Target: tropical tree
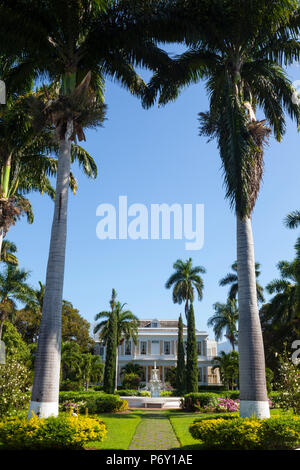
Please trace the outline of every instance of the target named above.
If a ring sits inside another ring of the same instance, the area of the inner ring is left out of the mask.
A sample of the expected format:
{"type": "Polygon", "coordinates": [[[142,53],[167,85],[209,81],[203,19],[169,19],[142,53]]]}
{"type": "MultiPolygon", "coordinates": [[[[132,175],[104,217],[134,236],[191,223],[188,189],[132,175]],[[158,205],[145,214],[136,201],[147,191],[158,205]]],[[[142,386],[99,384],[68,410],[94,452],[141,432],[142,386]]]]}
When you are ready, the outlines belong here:
{"type": "Polygon", "coordinates": [[[218,302],[213,305],[215,312],[213,316],[208,319],[207,326],[212,327],[215,335],[215,339],[219,342],[222,338],[225,330],[225,336],[229,341],[234,351],[237,341],[237,333],[238,311],[237,302],[235,298],[232,299],[229,297],[226,304],[218,302]]]}
{"type": "Polygon", "coordinates": [[[0,341],[2,336],[2,331],[4,322],[10,319],[11,320],[16,312],[17,306],[16,301],[24,303],[29,301],[32,296],[33,292],[32,288],[27,283],[30,273],[21,268],[21,270],[12,265],[8,264],[0,273],[0,341]]]}
{"type": "Polygon", "coordinates": [[[32,291],[32,295],[26,304],[24,308],[17,311],[16,314],[14,323],[17,329],[27,344],[33,343],[37,343],[39,327],[42,314],[43,302],[45,287],[39,280],[39,288],[32,291]]]}
{"type": "Polygon", "coordinates": [[[145,107],[153,104],[158,93],[160,105],[176,99],[181,89],[190,84],[205,80],[209,98],[209,113],[200,113],[200,134],[217,140],[223,169],[226,195],[236,214],[237,230],[237,260],[239,315],[240,407],[241,417],[256,415],[262,418],[270,417],[266,386],[264,350],[257,301],[254,248],[251,217],[258,195],[263,172],[263,149],[272,129],[278,142],[282,139],[286,127],[285,112],[293,119],[299,120],[299,107],[291,98],[295,91],[282,67],[300,58],[300,45],[298,39],[300,22],[298,1],[290,0],[267,1],[257,0],[233,2],[229,0],[217,0],[213,2],[198,2],[203,19],[199,23],[197,2],[187,0],[184,4],[185,19],[190,18],[190,34],[186,34],[185,43],[190,49],[181,55],[169,66],[159,68],[151,80],[144,101],[145,107]],[[266,119],[258,122],[256,115],[257,108],[262,109],[266,119]]]}
{"type": "Polygon", "coordinates": [[[180,313],[178,324],[178,331],[177,352],[177,356],[176,379],[176,387],[178,391],[182,392],[185,390],[186,386],[186,375],[185,354],[183,336],[183,323],[181,314],[180,313]]]}
{"type": "MultiPolygon", "coordinates": [[[[29,75],[37,77],[47,74],[51,82],[57,82],[59,90],[53,100],[46,93],[32,103],[32,115],[34,124],[42,129],[49,125],[56,132],[59,150],[55,205],[47,269],[44,305],[35,369],[35,374],[29,416],[32,411],[44,416],[58,413],[58,396],[59,382],[61,307],[64,274],[67,218],[68,189],[67,185],[70,168],[71,143],[77,136],[79,140],[85,139],[83,128],[100,126],[104,118],[105,107],[103,103],[103,97],[105,78],[110,77],[117,80],[133,94],[140,95],[145,85],[134,69],[135,65],[145,66],[154,70],[160,62],[168,58],[167,54],[159,50],[139,25],[139,9],[134,2],[86,0],[79,2],[75,0],[46,0],[42,2],[18,0],[14,2],[0,2],[0,13],[1,23],[0,46],[5,54],[18,54],[22,56],[22,64],[15,67],[15,72],[11,77],[13,84],[29,75]],[[15,37],[15,24],[18,24],[18,38],[15,37]]],[[[141,24],[145,23],[143,13],[141,24]]]]}
{"type": "Polygon", "coordinates": [[[288,214],[287,215],[284,220],[284,222],[285,226],[292,229],[297,228],[300,224],[300,211],[298,210],[296,210],[288,214]]]}
{"type": "Polygon", "coordinates": [[[80,374],[85,390],[88,390],[89,385],[91,380],[97,382],[101,382],[103,374],[104,365],[101,360],[100,356],[93,355],[90,353],[81,354],[81,363],[80,361],[81,374],[80,374]]]}
{"type": "MultiPolygon", "coordinates": [[[[223,278],[219,281],[219,285],[221,286],[225,286],[230,285],[230,289],[228,295],[229,299],[235,299],[237,298],[238,290],[238,283],[237,266],[237,262],[235,261],[236,262],[232,264],[231,268],[233,272],[234,273],[229,273],[223,278]]],[[[265,300],[263,294],[263,287],[256,280],[257,298],[259,302],[264,302],[265,300]]],[[[255,262],[255,271],[256,279],[259,277],[260,273],[260,263],[255,262]]]]}
{"type": "Polygon", "coordinates": [[[167,289],[173,288],[173,302],[181,304],[183,301],[185,304],[185,313],[187,319],[190,305],[194,300],[194,288],[198,296],[198,300],[202,300],[203,294],[203,281],[199,273],[205,273],[205,269],[201,266],[192,267],[192,259],[190,258],[185,261],[178,259],[173,265],[174,273],[170,276],[165,285],[167,289]]]}
{"type": "Polygon", "coordinates": [[[121,375],[127,374],[131,374],[132,373],[140,376],[141,380],[143,380],[144,376],[144,370],[142,366],[138,364],[131,362],[128,363],[124,365],[121,369],[121,375]]]}
{"type": "Polygon", "coordinates": [[[79,377],[81,373],[81,353],[79,345],[76,343],[71,341],[62,342],[61,366],[61,376],[62,380],[75,376],[79,377]]]}
{"type": "Polygon", "coordinates": [[[112,315],[116,316],[117,327],[116,348],[115,390],[117,389],[118,371],[118,348],[124,341],[126,342],[132,339],[134,344],[137,344],[138,318],[129,310],[124,310],[125,304],[121,304],[120,302],[116,302],[116,297],[117,295],[115,289],[112,290],[111,308],[112,308],[111,312],[105,312],[107,311],[99,312],[95,317],[95,321],[102,319],[94,328],[94,333],[99,332],[99,340],[104,342],[105,345],[108,341],[109,331],[109,320],[112,315]]]}
{"type": "Polygon", "coordinates": [[[3,261],[5,263],[9,263],[16,266],[18,265],[18,260],[15,254],[17,252],[17,248],[16,245],[8,240],[3,240],[1,247],[1,250],[0,261],[3,261]]]}
{"type": "Polygon", "coordinates": [[[226,386],[227,390],[233,390],[238,384],[239,366],[239,362],[238,357],[239,355],[237,351],[232,351],[228,353],[221,351],[219,355],[214,358],[214,365],[212,368],[213,370],[218,369],[220,374],[221,382],[226,386]]]}
{"type": "Polygon", "coordinates": [[[195,327],[195,322],[193,304],[191,301],[189,312],[188,314],[187,337],[187,350],[186,373],[186,388],[188,393],[193,392],[198,392],[198,373],[199,375],[198,366],[198,361],[196,340],[195,327]]]}

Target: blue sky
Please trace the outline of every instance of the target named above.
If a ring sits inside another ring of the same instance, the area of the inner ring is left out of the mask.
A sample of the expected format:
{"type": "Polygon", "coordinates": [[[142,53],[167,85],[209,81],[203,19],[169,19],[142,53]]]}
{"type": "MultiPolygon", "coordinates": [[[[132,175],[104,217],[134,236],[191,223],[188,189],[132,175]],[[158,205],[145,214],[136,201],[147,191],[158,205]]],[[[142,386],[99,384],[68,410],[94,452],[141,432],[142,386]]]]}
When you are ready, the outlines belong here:
{"type": "MultiPolygon", "coordinates": [[[[182,305],[172,303],[171,291],[165,289],[164,285],[172,270],[173,263],[179,258],[186,259],[192,256],[193,264],[205,266],[203,301],[195,303],[196,328],[208,331],[213,338],[212,331],[207,329],[207,320],[213,313],[212,303],[226,300],[227,288],[218,286],[218,282],[229,270],[236,257],[235,218],[224,195],[222,171],[216,144],[198,136],[197,112],[208,110],[204,84],[195,85],[185,90],[176,102],[161,108],[143,109],[139,101],[116,83],[107,82],[106,102],[108,106],[107,118],[102,129],[87,132],[87,141],[84,145],[98,163],[99,175],[96,181],[89,180],[80,173],[75,165],[73,170],[78,179],[78,191],[76,196],[70,195],[64,297],[72,303],[88,321],[92,322],[95,313],[107,309],[112,287],[116,289],[120,301],[126,302],[133,313],[142,318],[176,319],[184,310],[182,305]],[[141,203],[149,207],[153,203],[205,204],[205,237],[203,249],[197,251],[185,251],[185,240],[99,240],[96,236],[96,207],[102,203],[116,204],[120,195],[128,196],[128,204],[141,203]]],[[[278,144],[272,136],[265,154],[265,170],[263,183],[253,216],[256,260],[262,264],[261,284],[265,285],[277,275],[276,265],[279,260],[292,258],[297,232],[284,228],[282,220],[289,211],[299,209],[300,137],[295,123],[288,121],[287,132],[282,143],[278,144]]],[[[7,238],[17,243],[20,266],[31,271],[31,284],[36,287],[39,280],[44,283],[53,210],[53,203],[45,196],[33,195],[29,197],[34,207],[35,221],[31,226],[24,219],[11,229],[7,238]]],[[[292,81],[300,79],[300,67],[296,66],[288,70],[292,81]]]]}

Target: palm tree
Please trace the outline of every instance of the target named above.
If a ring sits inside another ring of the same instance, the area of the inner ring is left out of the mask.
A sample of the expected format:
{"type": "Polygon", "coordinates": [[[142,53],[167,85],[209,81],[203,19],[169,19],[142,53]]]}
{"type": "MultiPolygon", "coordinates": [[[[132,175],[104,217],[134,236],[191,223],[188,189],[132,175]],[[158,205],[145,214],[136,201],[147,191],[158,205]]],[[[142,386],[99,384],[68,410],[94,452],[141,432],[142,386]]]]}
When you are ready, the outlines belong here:
{"type": "Polygon", "coordinates": [[[287,215],[284,220],[284,222],[285,226],[292,229],[297,228],[300,224],[300,212],[299,210],[295,210],[287,215]]]}
{"type": "Polygon", "coordinates": [[[275,294],[265,308],[269,321],[272,320],[272,324],[277,328],[285,325],[289,325],[290,330],[294,330],[299,333],[300,329],[300,239],[299,237],[295,245],[296,255],[295,259],[291,262],[283,261],[279,262],[277,266],[280,272],[281,277],[270,282],[266,287],[269,294],[275,294]]]}
{"type": "Polygon", "coordinates": [[[18,264],[18,260],[14,253],[18,252],[17,251],[17,247],[14,243],[7,240],[3,240],[1,247],[1,250],[0,261],[4,261],[2,262],[7,263],[17,266],[18,264]]]}
{"type": "MultiPolygon", "coordinates": [[[[230,289],[228,295],[229,299],[235,299],[237,298],[238,290],[238,283],[237,266],[237,262],[236,262],[232,264],[231,268],[233,272],[234,273],[229,273],[223,278],[219,281],[219,285],[222,286],[230,285],[230,289]]],[[[257,298],[259,302],[264,302],[265,300],[263,294],[263,287],[256,280],[257,298]]],[[[256,279],[259,277],[260,273],[260,263],[256,262],[255,265],[255,271],[256,279]]]]}
{"type": "Polygon", "coordinates": [[[30,273],[27,271],[18,269],[18,268],[8,263],[0,274],[0,341],[2,336],[2,331],[4,322],[13,316],[16,311],[16,301],[24,303],[28,302],[31,298],[33,294],[33,291],[27,283],[30,273]]]}
{"type": "Polygon", "coordinates": [[[70,374],[74,374],[79,377],[81,373],[81,358],[82,354],[81,354],[79,345],[76,343],[71,341],[62,342],[61,367],[62,365],[61,372],[61,376],[64,381],[70,374]]]}
{"type": "Polygon", "coordinates": [[[190,305],[194,300],[194,288],[198,295],[198,299],[201,300],[203,296],[203,280],[199,274],[207,271],[201,266],[192,267],[192,259],[190,258],[184,262],[179,258],[173,265],[174,273],[170,276],[165,285],[167,289],[173,288],[173,302],[180,304],[185,301],[185,313],[187,319],[190,305]]]}
{"type": "MultiPolygon", "coordinates": [[[[100,126],[104,119],[105,106],[103,102],[104,84],[107,76],[117,80],[132,93],[140,96],[145,85],[134,69],[135,65],[145,66],[154,70],[160,62],[168,60],[168,55],[156,47],[149,37],[139,26],[140,11],[134,2],[85,0],[81,2],[74,0],[46,0],[42,2],[18,0],[14,2],[1,2],[0,8],[1,27],[0,44],[4,53],[10,54],[14,53],[22,56],[22,64],[16,66],[12,79],[13,84],[29,75],[37,77],[47,74],[50,80],[58,84],[59,91],[53,99],[46,95],[32,104],[32,115],[36,128],[50,126],[55,130],[58,142],[59,150],[55,205],[47,270],[45,296],[30,409],[41,416],[58,415],[59,371],[61,335],[61,306],[64,276],[67,221],[68,187],[68,178],[70,166],[71,143],[77,136],[79,140],[85,139],[83,128],[100,126]],[[18,39],[15,38],[15,27],[18,23],[18,39]]],[[[141,23],[145,24],[145,17],[143,13],[141,23]]]]}
{"type": "Polygon", "coordinates": [[[212,368],[213,370],[218,369],[220,373],[220,377],[223,384],[226,386],[227,390],[233,390],[235,386],[236,386],[238,382],[239,368],[239,361],[238,357],[239,355],[237,351],[231,351],[230,353],[226,353],[222,350],[219,355],[214,358],[215,365],[212,368]]]}
{"type": "Polygon", "coordinates": [[[139,322],[137,317],[129,310],[124,310],[126,303],[122,304],[115,301],[117,295],[114,289],[111,303],[112,311],[110,312],[103,311],[98,313],[95,317],[95,321],[103,320],[97,323],[94,329],[94,333],[99,332],[99,340],[104,342],[105,345],[108,339],[109,331],[109,321],[112,315],[116,316],[117,327],[116,350],[116,360],[115,383],[115,389],[117,389],[118,373],[118,348],[123,342],[132,339],[134,344],[137,344],[137,340],[138,326],[139,322]]]}
{"type": "MultiPolygon", "coordinates": [[[[22,215],[26,214],[28,223],[33,223],[33,214],[31,204],[24,196],[34,191],[43,194],[47,194],[54,200],[55,192],[51,185],[49,178],[55,176],[57,172],[57,160],[49,155],[58,151],[57,145],[53,139],[53,133],[47,129],[36,136],[31,125],[28,107],[28,102],[40,95],[29,90],[24,96],[12,92],[8,98],[7,104],[0,113],[0,166],[1,170],[0,187],[1,196],[0,205],[1,220],[0,225],[0,248],[3,237],[22,215]]],[[[95,164],[91,156],[81,147],[77,145],[71,145],[72,161],[77,160],[83,167],[86,174],[90,176],[91,169],[95,164]]],[[[76,192],[76,180],[70,171],[69,184],[71,189],[76,192]]],[[[2,64],[0,60],[0,70],[2,64]]]]}
{"type": "Polygon", "coordinates": [[[141,380],[144,376],[144,370],[142,366],[138,364],[132,363],[134,362],[130,362],[124,365],[121,369],[121,375],[130,374],[135,374],[140,376],[141,378],[141,380]]]}
{"type": "Polygon", "coordinates": [[[218,302],[213,305],[215,312],[213,316],[208,319],[207,326],[212,327],[217,341],[221,340],[223,336],[223,332],[225,331],[225,336],[229,341],[231,345],[233,350],[235,350],[235,345],[237,342],[237,331],[238,313],[238,309],[236,299],[228,298],[226,305],[218,302]]]}
{"type": "Polygon", "coordinates": [[[236,213],[237,231],[237,260],[239,315],[239,349],[241,401],[240,412],[241,417],[256,415],[262,418],[270,417],[266,386],[264,350],[257,301],[254,248],[251,220],[252,212],[257,199],[263,172],[263,155],[264,145],[272,129],[277,140],[281,140],[286,128],[285,111],[293,119],[299,120],[299,108],[291,98],[295,91],[282,66],[299,59],[300,49],[298,38],[300,27],[298,3],[293,1],[273,1],[259,0],[232,2],[220,0],[200,4],[203,20],[199,23],[196,3],[188,0],[183,7],[185,19],[189,18],[191,26],[190,33],[184,38],[189,50],[174,60],[171,66],[159,68],[151,80],[143,102],[146,107],[152,105],[158,93],[160,105],[176,99],[181,89],[192,83],[198,83],[201,79],[205,80],[209,98],[209,113],[200,113],[200,134],[217,140],[223,169],[226,195],[236,213]],[[256,108],[261,108],[267,120],[256,121],[256,108]]]}

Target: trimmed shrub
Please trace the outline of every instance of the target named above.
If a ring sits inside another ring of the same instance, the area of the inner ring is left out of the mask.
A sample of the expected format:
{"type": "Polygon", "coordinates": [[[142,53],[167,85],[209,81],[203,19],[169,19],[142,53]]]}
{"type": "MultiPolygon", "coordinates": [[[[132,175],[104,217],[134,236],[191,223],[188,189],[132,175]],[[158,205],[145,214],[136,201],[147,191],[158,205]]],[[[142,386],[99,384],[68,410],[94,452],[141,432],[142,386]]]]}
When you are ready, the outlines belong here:
{"type": "Polygon", "coordinates": [[[106,435],[107,431],[104,422],[98,418],[93,417],[81,416],[77,417],[64,415],[57,417],[50,417],[46,419],[40,419],[35,415],[29,420],[26,418],[10,417],[0,423],[0,440],[5,448],[24,449],[81,449],[88,441],[102,441],[106,435]]]}
{"type": "Polygon", "coordinates": [[[181,399],[181,407],[186,410],[191,411],[198,411],[206,406],[215,406],[218,402],[218,397],[216,394],[210,393],[191,393],[184,395],[183,399],[181,399]]]}
{"type": "Polygon", "coordinates": [[[68,379],[65,380],[60,383],[60,390],[63,391],[82,391],[83,388],[81,383],[79,382],[75,382],[68,379]]]}
{"type": "Polygon", "coordinates": [[[261,420],[254,418],[237,418],[230,415],[227,419],[223,416],[218,418],[197,420],[189,428],[191,435],[196,439],[201,440],[206,448],[212,448],[230,450],[252,450],[256,449],[265,450],[271,450],[292,449],[298,446],[300,442],[300,417],[273,417],[265,420],[261,420]]]}
{"type": "Polygon", "coordinates": [[[79,408],[79,412],[84,412],[86,407],[91,415],[92,414],[107,412],[113,413],[123,411],[128,409],[128,402],[125,400],[121,400],[119,395],[115,394],[114,395],[106,394],[102,392],[60,392],[60,396],[59,399],[60,403],[71,402],[77,404],[80,402],[84,402],[79,408]]]}

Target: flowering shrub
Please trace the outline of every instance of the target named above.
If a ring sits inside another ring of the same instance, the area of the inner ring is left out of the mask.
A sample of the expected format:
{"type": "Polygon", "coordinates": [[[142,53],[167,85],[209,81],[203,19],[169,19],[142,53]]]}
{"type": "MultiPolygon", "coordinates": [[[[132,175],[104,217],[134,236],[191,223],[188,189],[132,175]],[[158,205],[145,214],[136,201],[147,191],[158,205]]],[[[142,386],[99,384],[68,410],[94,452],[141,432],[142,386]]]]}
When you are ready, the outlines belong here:
{"type": "Polygon", "coordinates": [[[61,405],[61,410],[64,411],[73,411],[76,413],[82,412],[85,410],[86,406],[86,402],[82,401],[78,402],[66,402],[61,405]]]}
{"type": "Polygon", "coordinates": [[[281,449],[293,449],[300,445],[300,417],[285,417],[279,416],[270,418],[265,420],[261,420],[254,418],[238,418],[230,416],[228,420],[221,417],[218,419],[202,419],[195,422],[189,428],[190,432],[194,438],[202,441],[207,448],[251,450],[256,449],[268,449],[272,450],[281,449]]]}
{"type": "Polygon", "coordinates": [[[74,417],[65,415],[57,417],[50,417],[46,419],[39,419],[35,414],[31,419],[14,417],[9,417],[0,423],[0,441],[6,448],[25,449],[45,449],[82,448],[88,441],[101,441],[105,438],[107,431],[104,422],[99,418],[83,416],[74,417]]]}
{"type": "Polygon", "coordinates": [[[8,357],[5,365],[0,365],[0,416],[13,414],[17,410],[29,406],[29,399],[30,375],[28,368],[24,364],[20,363],[11,357],[8,357]]]}
{"type": "Polygon", "coordinates": [[[292,409],[295,414],[300,414],[300,369],[298,365],[293,363],[291,359],[288,356],[286,350],[283,355],[279,356],[280,364],[279,374],[280,378],[276,386],[278,393],[276,401],[280,407],[286,410],[292,409]]]}
{"type": "Polygon", "coordinates": [[[204,406],[204,410],[211,412],[235,412],[239,410],[239,400],[233,400],[229,398],[220,398],[216,399],[218,400],[217,404],[213,405],[204,406]]]}

